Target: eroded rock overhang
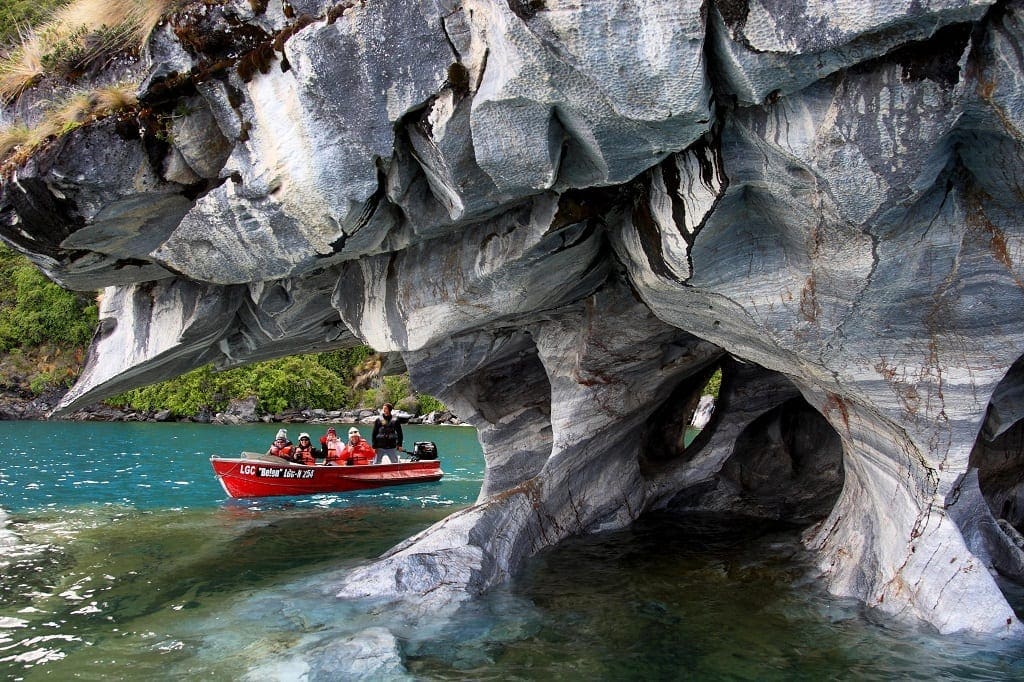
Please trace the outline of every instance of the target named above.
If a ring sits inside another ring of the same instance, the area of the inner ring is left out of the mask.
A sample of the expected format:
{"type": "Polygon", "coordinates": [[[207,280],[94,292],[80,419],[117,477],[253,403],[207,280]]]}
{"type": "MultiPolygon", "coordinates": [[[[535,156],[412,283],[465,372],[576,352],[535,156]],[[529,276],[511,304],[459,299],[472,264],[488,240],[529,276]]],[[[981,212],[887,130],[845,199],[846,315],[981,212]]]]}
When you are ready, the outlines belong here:
{"type": "Polygon", "coordinates": [[[365,342],[402,356],[417,386],[442,398],[479,429],[488,467],[480,500],[348,578],[338,593],[350,597],[401,597],[451,604],[504,580],[533,553],[572,534],[621,527],[652,508],[715,509],[814,522],[805,536],[832,591],[942,630],[1019,634],[1021,628],[992,574],[1021,578],[1023,562],[1012,531],[1023,515],[1012,439],[1020,414],[1024,303],[1021,179],[1021,3],[968,1],[832,3],[427,1],[369,0],[360,3],[270,2],[257,14],[247,2],[191,6],[172,17],[151,39],[138,113],[96,122],[50,144],[7,175],[0,197],[0,235],[67,287],[103,290],[100,323],[85,371],[58,412],[210,362],[223,366],[365,342]],[[728,369],[716,422],[693,450],[668,437],[690,392],[717,365],[728,369]]]}

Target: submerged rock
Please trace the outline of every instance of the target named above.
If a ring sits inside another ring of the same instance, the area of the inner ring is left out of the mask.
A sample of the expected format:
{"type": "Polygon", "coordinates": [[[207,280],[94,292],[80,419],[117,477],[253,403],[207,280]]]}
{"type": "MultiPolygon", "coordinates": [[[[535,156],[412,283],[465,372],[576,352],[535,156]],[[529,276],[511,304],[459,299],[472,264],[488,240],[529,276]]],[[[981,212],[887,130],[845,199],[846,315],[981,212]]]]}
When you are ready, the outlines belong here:
{"type": "Polygon", "coordinates": [[[1022,4],[1018,2],[869,2],[823,9],[796,2],[402,2],[387,0],[298,11],[271,0],[262,14],[243,1],[176,15],[150,39],[150,70],[136,115],[87,124],[50,144],[8,172],[0,193],[0,235],[67,287],[104,290],[97,333],[82,377],[56,409],[62,415],[109,395],[211,362],[221,367],[364,342],[401,359],[417,388],[440,398],[478,431],[488,465],[479,500],[342,580],[337,594],[412,600],[422,608],[456,604],[509,578],[529,556],[571,535],[624,527],[648,510],[679,509],[742,513],[812,524],[805,535],[830,590],[938,629],[1019,635],[1024,631],[989,571],[1019,574],[1021,548],[997,523],[1024,524],[1019,478],[1024,464],[1010,441],[1021,416],[1024,295],[1022,173],[1022,4]],[[720,366],[723,388],[708,426],[689,448],[682,441],[700,390],[720,366]]]}
{"type": "Polygon", "coordinates": [[[354,634],[304,649],[301,656],[277,656],[270,662],[253,667],[246,674],[243,679],[253,682],[264,680],[293,680],[297,679],[326,682],[339,679],[354,680],[410,680],[415,679],[406,672],[397,639],[386,627],[371,627],[354,634]]]}

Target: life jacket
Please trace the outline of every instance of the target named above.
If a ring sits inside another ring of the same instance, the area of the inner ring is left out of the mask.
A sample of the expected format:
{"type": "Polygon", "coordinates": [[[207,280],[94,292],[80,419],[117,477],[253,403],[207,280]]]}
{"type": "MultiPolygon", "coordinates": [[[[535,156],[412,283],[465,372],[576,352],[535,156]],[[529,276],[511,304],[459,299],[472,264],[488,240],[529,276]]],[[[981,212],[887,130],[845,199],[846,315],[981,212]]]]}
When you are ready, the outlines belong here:
{"type": "Polygon", "coordinates": [[[300,445],[295,447],[292,453],[292,459],[297,463],[307,465],[315,465],[315,458],[313,452],[313,446],[311,445],[304,447],[300,445]]]}
{"type": "Polygon", "coordinates": [[[326,437],[322,439],[324,446],[324,451],[326,460],[324,464],[333,464],[340,465],[344,463],[344,458],[343,453],[345,445],[341,440],[337,438],[329,441],[326,437]]]}
{"type": "Polygon", "coordinates": [[[270,454],[286,459],[290,458],[294,448],[291,442],[287,442],[284,446],[278,446],[276,441],[270,446],[270,454]]]}
{"type": "Polygon", "coordinates": [[[367,441],[361,439],[354,445],[346,445],[341,455],[345,459],[345,463],[351,465],[363,465],[372,464],[376,453],[367,441]]]}
{"type": "Polygon", "coordinates": [[[391,418],[386,420],[382,417],[378,417],[373,434],[373,447],[377,448],[392,449],[398,447],[399,441],[397,427],[398,423],[393,414],[391,418]]]}

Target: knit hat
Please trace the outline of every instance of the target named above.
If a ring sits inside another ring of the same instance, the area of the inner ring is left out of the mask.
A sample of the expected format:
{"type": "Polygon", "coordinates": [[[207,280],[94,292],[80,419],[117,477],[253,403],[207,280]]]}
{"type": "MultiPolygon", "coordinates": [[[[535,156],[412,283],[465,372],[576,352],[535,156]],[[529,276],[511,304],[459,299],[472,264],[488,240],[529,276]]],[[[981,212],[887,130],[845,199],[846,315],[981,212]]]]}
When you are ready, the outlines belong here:
{"type": "Polygon", "coordinates": [[[282,428],[277,432],[276,439],[287,439],[287,430],[282,428]]]}
{"type": "Polygon", "coordinates": [[[360,435],[359,429],[355,427],[351,427],[348,432],[348,436],[350,437],[355,434],[356,435],[360,435]]]}

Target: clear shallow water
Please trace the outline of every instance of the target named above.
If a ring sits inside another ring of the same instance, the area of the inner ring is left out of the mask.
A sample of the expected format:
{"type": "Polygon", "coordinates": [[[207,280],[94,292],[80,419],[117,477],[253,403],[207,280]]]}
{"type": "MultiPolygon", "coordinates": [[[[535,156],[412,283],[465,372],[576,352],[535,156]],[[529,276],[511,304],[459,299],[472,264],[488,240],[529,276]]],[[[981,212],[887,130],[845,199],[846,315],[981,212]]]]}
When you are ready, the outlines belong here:
{"type": "MultiPolygon", "coordinates": [[[[409,674],[416,679],[492,680],[579,679],[621,680],[684,679],[1024,679],[1024,648],[1020,643],[940,637],[876,620],[858,604],[824,595],[794,529],[775,529],[701,519],[648,519],[626,531],[570,541],[537,557],[519,579],[441,622],[396,623],[385,613],[362,613],[325,597],[339,575],[475,499],[482,479],[483,460],[472,429],[409,427],[408,439],[437,441],[446,476],[443,482],[343,495],[244,501],[228,500],[209,469],[208,455],[263,449],[278,427],[270,425],[233,427],[171,424],[57,424],[0,422],[0,504],[20,542],[0,548],[0,674],[11,679],[234,679],[311,641],[330,641],[372,624],[394,625],[409,674]]],[[[293,440],[303,428],[288,427],[293,440]]],[[[321,427],[306,428],[318,439],[321,427]]],[[[281,676],[298,671],[284,665],[281,676]]]]}

